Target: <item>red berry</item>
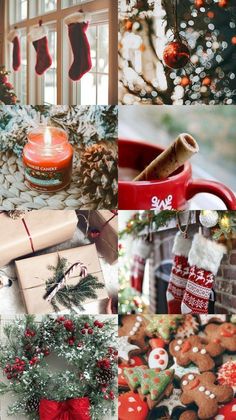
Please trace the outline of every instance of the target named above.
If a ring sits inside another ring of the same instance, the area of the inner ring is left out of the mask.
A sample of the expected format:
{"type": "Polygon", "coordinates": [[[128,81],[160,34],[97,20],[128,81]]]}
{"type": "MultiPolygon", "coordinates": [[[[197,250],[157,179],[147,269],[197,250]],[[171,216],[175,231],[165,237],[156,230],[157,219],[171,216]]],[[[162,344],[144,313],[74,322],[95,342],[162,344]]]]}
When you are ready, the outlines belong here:
{"type": "Polygon", "coordinates": [[[80,341],[77,345],[78,348],[82,348],[83,347],[83,343],[81,342],[80,341]]]}
{"type": "Polygon", "coordinates": [[[94,333],[92,332],[94,332],[92,328],[89,328],[88,330],[88,334],[90,334],[90,335],[94,333]]]}
{"type": "Polygon", "coordinates": [[[108,353],[111,354],[113,354],[113,348],[111,347],[108,348],[108,353]]]}
{"type": "Polygon", "coordinates": [[[107,388],[106,387],[102,387],[101,390],[101,392],[105,393],[107,390],[107,388]]]}
{"type": "Polygon", "coordinates": [[[67,341],[70,346],[73,346],[75,342],[75,339],[73,338],[69,338],[71,339],[67,339],[69,340],[67,341]]]}
{"type": "Polygon", "coordinates": [[[97,326],[101,323],[97,320],[94,321],[94,326],[97,326]]]}
{"type": "Polygon", "coordinates": [[[81,332],[82,334],[86,334],[86,330],[84,329],[82,329],[81,332]]]}
{"type": "Polygon", "coordinates": [[[113,354],[116,356],[118,356],[118,351],[116,350],[114,350],[113,354]]]}
{"type": "Polygon", "coordinates": [[[111,400],[112,398],[112,401],[115,397],[114,392],[112,391],[110,391],[109,396],[111,400]]]}
{"type": "Polygon", "coordinates": [[[103,323],[99,323],[98,328],[103,328],[104,326],[104,324],[103,323]]]}
{"type": "Polygon", "coordinates": [[[7,380],[8,378],[9,380],[12,379],[12,375],[8,374],[7,376],[7,380]]]}
{"type": "Polygon", "coordinates": [[[85,329],[88,329],[90,327],[89,323],[85,323],[84,326],[85,329]]]}
{"type": "Polygon", "coordinates": [[[61,323],[65,321],[65,317],[63,316],[61,316],[57,318],[56,321],[56,322],[61,323]]]}
{"type": "Polygon", "coordinates": [[[106,393],[103,398],[106,400],[110,399],[109,398],[109,397],[106,393]]]}
{"type": "Polygon", "coordinates": [[[65,330],[72,331],[74,330],[74,325],[72,321],[70,320],[66,320],[64,323],[64,327],[67,329],[65,330]]]}

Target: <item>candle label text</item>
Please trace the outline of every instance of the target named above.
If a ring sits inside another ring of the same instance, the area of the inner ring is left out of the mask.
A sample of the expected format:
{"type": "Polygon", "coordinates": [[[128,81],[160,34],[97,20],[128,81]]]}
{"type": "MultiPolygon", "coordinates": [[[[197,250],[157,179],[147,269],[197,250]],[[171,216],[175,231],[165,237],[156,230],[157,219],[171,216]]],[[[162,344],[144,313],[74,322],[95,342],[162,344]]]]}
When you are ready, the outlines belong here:
{"type": "Polygon", "coordinates": [[[56,168],[45,168],[42,170],[35,168],[34,169],[27,167],[25,170],[25,176],[27,180],[31,183],[35,185],[44,186],[52,186],[59,185],[63,183],[64,174],[63,171],[57,171],[56,168]]]}

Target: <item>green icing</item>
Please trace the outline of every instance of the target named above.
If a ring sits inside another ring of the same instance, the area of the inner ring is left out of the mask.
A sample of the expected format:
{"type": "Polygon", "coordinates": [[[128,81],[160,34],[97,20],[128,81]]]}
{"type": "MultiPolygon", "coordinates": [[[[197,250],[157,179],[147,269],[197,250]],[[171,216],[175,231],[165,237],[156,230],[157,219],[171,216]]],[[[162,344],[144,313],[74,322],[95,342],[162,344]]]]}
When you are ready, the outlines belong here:
{"type": "Polygon", "coordinates": [[[143,367],[136,367],[134,368],[128,368],[124,369],[124,375],[128,381],[132,388],[137,389],[139,386],[143,395],[151,394],[150,395],[151,400],[157,400],[160,396],[165,390],[168,385],[172,380],[175,371],[171,369],[158,372],[156,369],[146,369],[143,367]]]}
{"type": "Polygon", "coordinates": [[[182,315],[157,315],[150,318],[149,319],[149,323],[147,327],[147,331],[153,335],[162,337],[165,340],[169,340],[172,332],[175,332],[179,324],[182,319],[182,315]]]}

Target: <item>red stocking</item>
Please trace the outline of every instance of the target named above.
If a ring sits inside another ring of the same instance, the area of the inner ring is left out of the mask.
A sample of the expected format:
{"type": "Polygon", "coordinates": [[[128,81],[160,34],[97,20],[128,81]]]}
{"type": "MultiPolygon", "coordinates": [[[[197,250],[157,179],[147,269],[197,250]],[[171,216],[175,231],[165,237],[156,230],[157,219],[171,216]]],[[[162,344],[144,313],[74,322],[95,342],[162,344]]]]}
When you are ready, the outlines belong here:
{"type": "Polygon", "coordinates": [[[92,63],[91,56],[90,47],[86,33],[89,23],[89,16],[81,12],[72,14],[65,19],[65,23],[68,25],[69,37],[74,57],[74,60],[69,71],[69,76],[73,81],[77,81],[81,79],[83,75],[87,73],[92,67],[92,63]]]}
{"type": "Polygon", "coordinates": [[[191,240],[186,238],[179,232],[178,232],[175,237],[174,243],[172,251],[174,255],[173,265],[166,295],[168,308],[168,314],[181,314],[181,304],[183,297],[189,274],[188,255],[191,245],[191,240]]]}
{"type": "Polygon", "coordinates": [[[45,73],[47,69],[51,67],[52,63],[52,59],[49,51],[47,33],[48,35],[48,29],[44,26],[40,26],[32,29],[28,36],[29,41],[32,42],[34,47],[37,54],[35,70],[37,74],[41,76],[45,73]]]}
{"type": "Polygon", "coordinates": [[[12,30],[7,37],[8,41],[13,43],[13,51],[12,64],[14,71],[18,71],[20,69],[21,63],[21,50],[20,45],[19,32],[16,30],[12,30]]]}
{"type": "Polygon", "coordinates": [[[227,249],[222,245],[205,238],[200,234],[196,234],[194,237],[188,260],[191,267],[189,277],[181,306],[182,314],[191,313],[198,313],[207,314],[208,310],[209,300],[215,277],[219,268],[223,256],[227,249]]]}
{"type": "Polygon", "coordinates": [[[149,256],[151,250],[151,246],[150,242],[145,241],[141,239],[136,243],[136,245],[133,254],[133,261],[131,269],[131,286],[137,290],[138,292],[142,293],[143,280],[146,261],[149,256]]]}

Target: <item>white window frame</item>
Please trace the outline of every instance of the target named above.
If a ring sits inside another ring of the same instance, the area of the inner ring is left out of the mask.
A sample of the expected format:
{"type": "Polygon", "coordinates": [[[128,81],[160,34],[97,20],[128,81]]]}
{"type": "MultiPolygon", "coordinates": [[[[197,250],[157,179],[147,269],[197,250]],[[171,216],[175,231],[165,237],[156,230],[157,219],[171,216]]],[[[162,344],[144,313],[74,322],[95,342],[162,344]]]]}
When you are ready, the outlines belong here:
{"type": "MultiPolygon", "coordinates": [[[[70,57],[68,57],[68,48],[65,48],[65,39],[68,44],[68,30],[64,22],[65,17],[72,13],[78,11],[78,7],[82,7],[83,11],[91,13],[92,17],[91,25],[96,24],[99,22],[105,23],[109,23],[109,81],[108,79],[109,87],[108,89],[109,93],[108,104],[117,104],[117,91],[118,87],[117,76],[117,45],[116,28],[118,25],[118,20],[117,16],[118,10],[117,0],[82,0],[81,3],[66,8],[62,8],[62,0],[57,0],[57,8],[53,11],[48,12],[42,15],[43,24],[47,25],[54,24],[57,32],[57,81],[61,79],[62,83],[57,83],[57,104],[80,104],[76,95],[76,88],[69,82],[68,73],[70,62],[70,57]]],[[[35,61],[35,52],[33,46],[28,43],[27,48],[27,104],[35,105],[42,104],[42,78],[37,76],[34,71],[35,61]]],[[[14,0],[10,0],[6,10],[6,18],[8,23],[6,26],[5,42],[7,43],[7,33],[15,27],[21,29],[25,29],[28,35],[31,28],[38,25],[38,21],[42,16],[30,17],[30,9],[32,9],[32,1],[28,0],[28,19],[18,22],[14,22],[10,23],[10,16],[14,2],[14,0]]],[[[5,45],[5,62],[8,69],[11,65],[11,61],[9,45],[5,45]]],[[[42,0],[34,0],[34,12],[39,9],[42,0]]],[[[12,79],[13,83],[17,83],[17,75],[12,74],[12,79]]]]}

